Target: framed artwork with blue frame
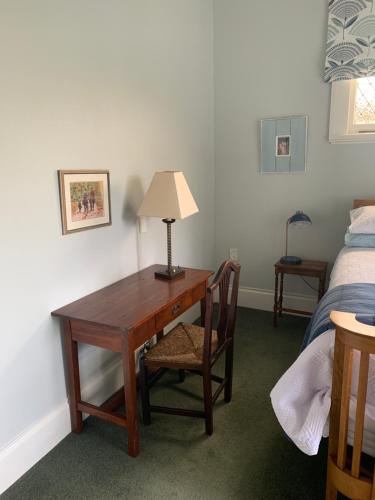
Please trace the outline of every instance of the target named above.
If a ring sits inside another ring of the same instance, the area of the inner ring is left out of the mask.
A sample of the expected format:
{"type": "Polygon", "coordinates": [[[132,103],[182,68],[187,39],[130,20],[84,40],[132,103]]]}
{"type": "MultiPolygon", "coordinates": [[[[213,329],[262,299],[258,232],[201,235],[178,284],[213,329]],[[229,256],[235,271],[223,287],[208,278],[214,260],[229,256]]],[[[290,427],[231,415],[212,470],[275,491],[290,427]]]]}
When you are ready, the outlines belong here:
{"type": "Polygon", "coordinates": [[[265,119],[261,120],[261,156],[260,173],[304,173],[306,169],[307,135],[307,115],[291,116],[265,119]]]}

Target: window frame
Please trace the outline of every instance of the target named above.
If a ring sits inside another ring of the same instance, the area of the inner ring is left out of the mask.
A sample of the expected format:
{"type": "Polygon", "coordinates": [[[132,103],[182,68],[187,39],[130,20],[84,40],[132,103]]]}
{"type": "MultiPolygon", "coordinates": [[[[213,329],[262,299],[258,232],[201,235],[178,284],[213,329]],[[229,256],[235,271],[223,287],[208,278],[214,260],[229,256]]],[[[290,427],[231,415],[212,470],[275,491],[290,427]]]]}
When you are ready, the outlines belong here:
{"type": "Polygon", "coordinates": [[[357,125],[353,123],[356,87],[356,80],[342,80],[333,82],[332,81],[331,88],[330,119],[329,128],[329,142],[334,144],[355,143],[370,143],[375,142],[375,124],[363,124],[357,125]]]}

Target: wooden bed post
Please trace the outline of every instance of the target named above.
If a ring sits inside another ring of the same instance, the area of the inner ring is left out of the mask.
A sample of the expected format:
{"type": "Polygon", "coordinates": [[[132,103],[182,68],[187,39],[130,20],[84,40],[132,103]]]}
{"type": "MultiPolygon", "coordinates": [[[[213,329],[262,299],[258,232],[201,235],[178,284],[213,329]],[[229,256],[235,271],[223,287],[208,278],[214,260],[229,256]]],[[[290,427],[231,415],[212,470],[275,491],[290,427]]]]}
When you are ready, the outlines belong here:
{"type": "Polygon", "coordinates": [[[369,360],[370,354],[375,354],[375,327],[361,323],[356,319],[355,314],[335,311],[331,313],[331,321],[336,325],[335,348],[334,355],[331,402],[330,427],[327,471],[326,500],[336,500],[338,491],[348,497],[362,500],[375,498],[375,488],[373,488],[374,470],[364,472],[364,465],[362,461],[362,450],[365,410],[368,380],[369,360]],[[352,453],[348,453],[348,428],[352,379],[353,353],[354,349],[360,352],[360,360],[353,444],[352,453]]]}

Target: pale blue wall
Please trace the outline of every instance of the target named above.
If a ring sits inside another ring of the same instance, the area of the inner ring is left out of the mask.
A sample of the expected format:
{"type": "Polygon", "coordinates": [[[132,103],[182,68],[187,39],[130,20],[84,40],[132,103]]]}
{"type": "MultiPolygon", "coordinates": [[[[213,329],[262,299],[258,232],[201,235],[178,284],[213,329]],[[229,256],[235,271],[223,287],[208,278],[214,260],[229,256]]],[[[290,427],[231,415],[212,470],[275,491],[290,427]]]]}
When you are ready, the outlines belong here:
{"type": "MultiPolygon", "coordinates": [[[[215,0],[215,27],[216,203],[216,251],[217,263],[227,256],[229,247],[237,247],[242,265],[242,285],[270,290],[273,286],[273,264],[283,252],[285,219],[297,209],[305,210],[313,220],[313,228],[291,234],[290,244],[292,252],[308,258],[326,259],[332,262],[342,245],[351,200],[356,197],[375,197],[375,145],[331,145],[327,141],[330,92],[330,86],[322,81],[327,15],[327,0],[276,0],[260,1],[238,0],[215,0]],[[259,120],[268,117],[290,115],[306,113],[309,117],[307,173],[303,175],[259,175],[259,120]]],[[[292,280],[288,284],[291,291],[309,293],[309,289],[292,280]]]]}
{"type": "MultiPolygon", "coordinates": [[[[174,224],[174,263],[195,267],[214,267],[214,217],[212,0],[76,0],[72,1],[58,0],[5,0],[0,2],[0,189],[1,244],[0,249],[0,289],[2,345],[0,351],[0,494],[1,490],[1,461],[5,457],[7,445],[17,439],[23,432],[55,412],[67,402],[59,323],[49,315],[52,310],[152,263],[166,261],[165,226],[157,219],[148,220],[148,233],[139,235],[135,213],[155,170],[183,169],[200,210],[199,214],[174,224]],[[111,178],[112,226],[64,236],[61,231],[57,169],[109,169],[111,178]]],[[[110,353],[84,346],[80,352],[83,385],[106,366],[110,353]]]]}

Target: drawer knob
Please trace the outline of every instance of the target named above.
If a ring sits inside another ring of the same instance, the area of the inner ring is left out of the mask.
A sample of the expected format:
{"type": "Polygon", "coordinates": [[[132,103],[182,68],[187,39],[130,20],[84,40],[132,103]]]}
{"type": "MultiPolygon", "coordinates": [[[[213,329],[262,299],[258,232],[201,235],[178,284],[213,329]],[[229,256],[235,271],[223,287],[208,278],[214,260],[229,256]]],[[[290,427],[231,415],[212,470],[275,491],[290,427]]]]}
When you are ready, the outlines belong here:
{"type": "Polygon", "coordinates": [[[174,315],[179,311],[181,306],[180,303],[175,304],[172,308],[172,314],[174,315]]]}

